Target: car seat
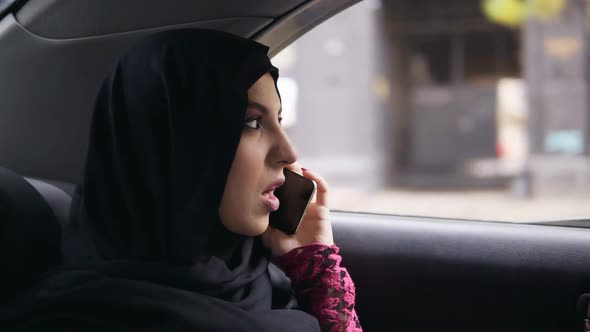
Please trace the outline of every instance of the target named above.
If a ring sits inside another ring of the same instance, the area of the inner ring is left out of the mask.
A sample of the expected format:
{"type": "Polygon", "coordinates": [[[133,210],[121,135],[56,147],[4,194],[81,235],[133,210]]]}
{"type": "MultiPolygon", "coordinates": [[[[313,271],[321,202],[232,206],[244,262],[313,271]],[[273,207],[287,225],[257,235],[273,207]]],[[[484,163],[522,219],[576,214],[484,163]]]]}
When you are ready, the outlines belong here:
{"type": "Polygon", "coordinates": [[[61,232],[61,225],[67,221],[69,206],[72,198],[62,190],[48,183],[34,179],[27,179],[10,170],[0,167],[0,259],[3,267],[0,279],[0,304],[5,303],[29,287],[47,271],[61,263],[62,259],[60,246],[61,232]]]}

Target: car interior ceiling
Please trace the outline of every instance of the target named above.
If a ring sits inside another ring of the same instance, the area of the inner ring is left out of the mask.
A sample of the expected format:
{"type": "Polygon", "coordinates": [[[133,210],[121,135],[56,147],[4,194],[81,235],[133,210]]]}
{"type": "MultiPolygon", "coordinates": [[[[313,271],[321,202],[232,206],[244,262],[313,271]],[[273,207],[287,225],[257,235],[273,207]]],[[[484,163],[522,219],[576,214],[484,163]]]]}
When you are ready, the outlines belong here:
{"type": "Polygon", "coordinates": [[[15,13],[9,13],[0,20],[0,46],[2,50],[0,66],[0,89],[4,106],[19,111],[0,113],[0,164],[25,176],[56,181],[58,187],[63,183],[75,183],[79,181],[86,148],[92,105],[100,83],[117,57],[137,39],[147,34],[172,28],[195,27],[220,30],[259,40],[269,46],[271,55],[328,17],[358,1],[307,1],[301,0],[279,1],[241,1],[230,5],[223,1],[214,2],[176,1],[175,6],[167,7],[160,1],[59,1],[29,0],[15,13]],[[93,20],[81,13],[93,12],[93,20]],[[135,15],[138,7],[142,8],[141,15],[135,15]],[[35,156],[35,162],[31,162],[31,156],[35,156]]]}

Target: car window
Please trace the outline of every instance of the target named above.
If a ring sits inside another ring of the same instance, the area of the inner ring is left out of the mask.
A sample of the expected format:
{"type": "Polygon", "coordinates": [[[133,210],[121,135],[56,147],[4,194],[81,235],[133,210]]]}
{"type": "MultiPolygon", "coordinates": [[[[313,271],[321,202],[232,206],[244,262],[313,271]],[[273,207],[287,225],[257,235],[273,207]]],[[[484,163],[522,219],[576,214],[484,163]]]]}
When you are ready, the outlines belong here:
{"type": "Polygon", "coordinates": [[[13,4],[16,0],[0,0],[0,17],[1,17],[4,11],[13,4]]]}
{"type": "Polygon", "coordinates": [[[588,83],[588,4],[584,1],[494,1],[383,1],[362,1],[340,13],[312,30],[275,56],[272,61],[282,70],[279,86],[283,99],[285,124],[298,149],[301,163],[325,176],[332,189],[332,206],[335,210],[512,222],[535,222],[590,218],[589,106],[588,83]]]}

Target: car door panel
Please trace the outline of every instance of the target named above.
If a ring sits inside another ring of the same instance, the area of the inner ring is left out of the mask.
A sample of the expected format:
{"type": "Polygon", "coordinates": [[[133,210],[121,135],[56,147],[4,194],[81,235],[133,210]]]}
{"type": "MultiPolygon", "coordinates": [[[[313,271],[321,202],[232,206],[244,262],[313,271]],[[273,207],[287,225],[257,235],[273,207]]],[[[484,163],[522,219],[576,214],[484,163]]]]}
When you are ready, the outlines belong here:
{"type": "Polygon", "coordinates": [[[336,243],[342,248],[343,264],[348,268],[356,284],[357,296],[357,310],[364,327],[370,331],[576,331],[583,321],[576,313],[578,297],[590,289],[590,231],[579,229],[550,226],[386,216],[366,214],[334,213],[333,220],[336,243]]]}

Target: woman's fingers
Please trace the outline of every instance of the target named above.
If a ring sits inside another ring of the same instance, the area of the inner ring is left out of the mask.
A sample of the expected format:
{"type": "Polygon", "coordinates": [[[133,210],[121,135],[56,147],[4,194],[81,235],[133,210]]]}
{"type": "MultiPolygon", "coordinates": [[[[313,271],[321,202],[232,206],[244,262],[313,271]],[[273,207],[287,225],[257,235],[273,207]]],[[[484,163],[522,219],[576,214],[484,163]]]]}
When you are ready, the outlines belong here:
{"type": "Polygon", "coordinates": [[[316,197],[316,201],[315,203],[321,206],[328,207],[328,185],[325,179],[318,174],[307,169],[302,168],[304,176],[316,182],[317,188],[316,197]]]}
{"type": "Polygon", "coordinates": [[[313,219],[321,220],[330,219],[330,211],[327,207],[316,204],[315,205],[311,205],[307,208],[306,213],[306,215],[308,215],[312,216],[312,220],[313,219]]]}
{"type": "Polygon", "coordinates": [[[327,207],[329,203],[328,198],[328,186],[327,182],[323,177],[318,174],[314,172],[304,168],[298,163],[294,163],[285,167],[300,174],[316,182],[317,187],[317,191],[311,201],[319,205],[327,207]]]}

